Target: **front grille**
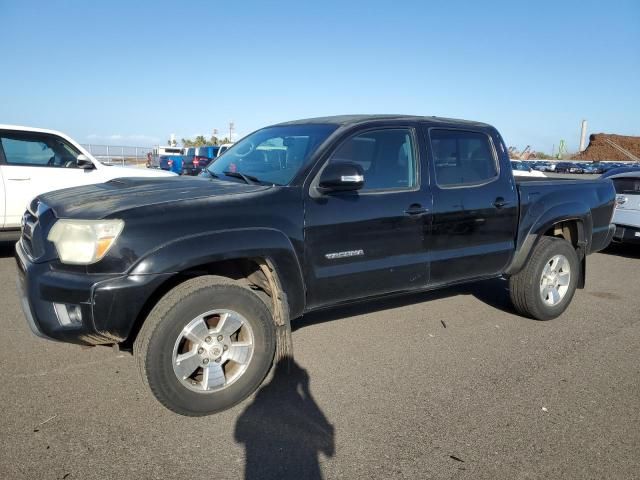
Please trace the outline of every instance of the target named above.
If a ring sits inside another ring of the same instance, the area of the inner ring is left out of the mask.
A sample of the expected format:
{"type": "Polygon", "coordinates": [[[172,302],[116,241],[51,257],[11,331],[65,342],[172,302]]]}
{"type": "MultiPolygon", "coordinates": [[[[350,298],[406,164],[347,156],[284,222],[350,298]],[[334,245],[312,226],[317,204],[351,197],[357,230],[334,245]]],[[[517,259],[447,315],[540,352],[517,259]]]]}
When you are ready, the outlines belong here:
{"type": "Polygon", "coordinates": [[[45,252],[44,243],[44,239],[42,236],[42,231],[39,220],[40,208],[41,206],[39,201],[36,198],[29,206],[22,219],[22,229],[21,242],[24,249],[28,256],[33,260],[37,259],[43,256],[45,252]]]}

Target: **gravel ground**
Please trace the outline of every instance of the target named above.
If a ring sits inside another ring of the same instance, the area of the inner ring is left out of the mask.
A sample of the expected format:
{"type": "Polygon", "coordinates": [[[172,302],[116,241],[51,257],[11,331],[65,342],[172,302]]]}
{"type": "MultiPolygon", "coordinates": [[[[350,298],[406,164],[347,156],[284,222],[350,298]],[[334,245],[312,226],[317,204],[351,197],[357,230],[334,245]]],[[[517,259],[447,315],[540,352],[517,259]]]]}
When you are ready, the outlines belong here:
{"type": "Polygon", "coordinates": [[[578,292],[568,311],[561,318],[547,322],[532,321],[513,314],[501,280],[454,289],[375,302],[311,315],[295,323],[296,364],[287,373],[278,368],[257,394],[228,412],[198,419],[180,417],[162,408],[141,385],[131,356],[103,348],[86,349],[42,340],[31,335],[23,318],[15,290],[12,248],[0,249],[0,292],[3,310],[0,319],[4,347],[0,351],[1,409],[0,479],[206,478],[211,479],[260,478],[356,478],[459,479],[640,478],[640,366],[637,359],[640,342],[640,249],[618,248],[589,257],[587,289],[578,292]]]}

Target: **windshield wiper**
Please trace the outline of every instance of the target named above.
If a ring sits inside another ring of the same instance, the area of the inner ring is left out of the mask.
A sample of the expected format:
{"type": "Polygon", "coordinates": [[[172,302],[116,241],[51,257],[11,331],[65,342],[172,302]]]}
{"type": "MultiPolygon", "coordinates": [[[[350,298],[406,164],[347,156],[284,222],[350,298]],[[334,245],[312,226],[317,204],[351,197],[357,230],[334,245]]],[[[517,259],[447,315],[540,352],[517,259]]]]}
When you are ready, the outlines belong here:
{"type": "Polygon", "coordinates": [[[252,185],[260,182],[258,178],[254,176],[232,171],[225,171],[222,173],[230,177],[239,178],[245,181],[245,183],[252,185]]]}

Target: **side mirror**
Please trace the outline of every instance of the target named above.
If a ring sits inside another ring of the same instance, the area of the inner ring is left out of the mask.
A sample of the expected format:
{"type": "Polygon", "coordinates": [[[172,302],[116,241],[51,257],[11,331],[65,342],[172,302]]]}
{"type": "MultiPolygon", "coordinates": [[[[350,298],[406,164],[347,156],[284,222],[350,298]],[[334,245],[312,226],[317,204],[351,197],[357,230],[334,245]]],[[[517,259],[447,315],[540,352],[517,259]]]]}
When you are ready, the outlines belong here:
{"type": "Polygon", "coordinates": [[[77,158],[77,167],[81,169],[88,170],[94,169],[95,167],[94,165],[85,154],[79,154],[77,158]]]}
{"type": "Polygon", "coordinates": [[[361,189],[364,185],[364,170],[358,163],[344,161],[344,162],[329,163],[322,173],[319,182],[318,187],[321,192],[342,191],[355,191],[361,189]]]}

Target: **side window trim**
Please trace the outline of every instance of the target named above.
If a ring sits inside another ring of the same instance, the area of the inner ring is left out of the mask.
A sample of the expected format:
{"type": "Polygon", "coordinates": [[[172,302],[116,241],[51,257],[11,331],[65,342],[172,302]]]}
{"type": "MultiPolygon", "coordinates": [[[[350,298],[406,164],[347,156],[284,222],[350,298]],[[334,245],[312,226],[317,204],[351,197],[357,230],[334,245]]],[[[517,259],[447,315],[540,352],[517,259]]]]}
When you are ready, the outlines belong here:
{"type": "MultiPolygon", "coordinates": [[[[0,165],[8,165],[8,164],[5,157],[4,150],[1,140],[0,142],[0,165]]],[[[0,130],[0,140],[6,132],[7,131],[0,130]]]]}
{"type": "Polygon", "coordinates": [[[433,166],[433,180],[436,186],[441,189],[449,189],[474,188],[481,187],[499,180],[501,173],[501,166],[498,157],[496,148],[492,136],[483,131],[466,128],[446,127],[436,126],[427,128],[427,137],[430,156],[433,166]],[[496,174],[492,177],[482,181],[447,185],[442,185],[438,182],[435,164],[435,159],[436,159],[431,137],[431,132],[434,130],[442,130],[460,132],[464,133],[465,132],[477,134],[485,136],[488,140],[490,150],[496,170],[496,174]]]}
{"type": "Polygon", "coordinates": [[[358,190],[358,195],[380,194],[419,191],[421,187],[421,160],[416,129],[414,126],[406,125],[388,125],[386,126],[374,126],[353,132],[345,136],[337,145],[332,148],[323,164],[311,183],[309,188],[313,189],[316,186],[323,171],[332,159],[334,154],[349,140],[353,138],[367,133],[385,130],[406,130],[409,134],[412,145],[412,149],[414,166],[413,172],[415,183],[412,187],[384,188],[364,190],[358,190]]]}

